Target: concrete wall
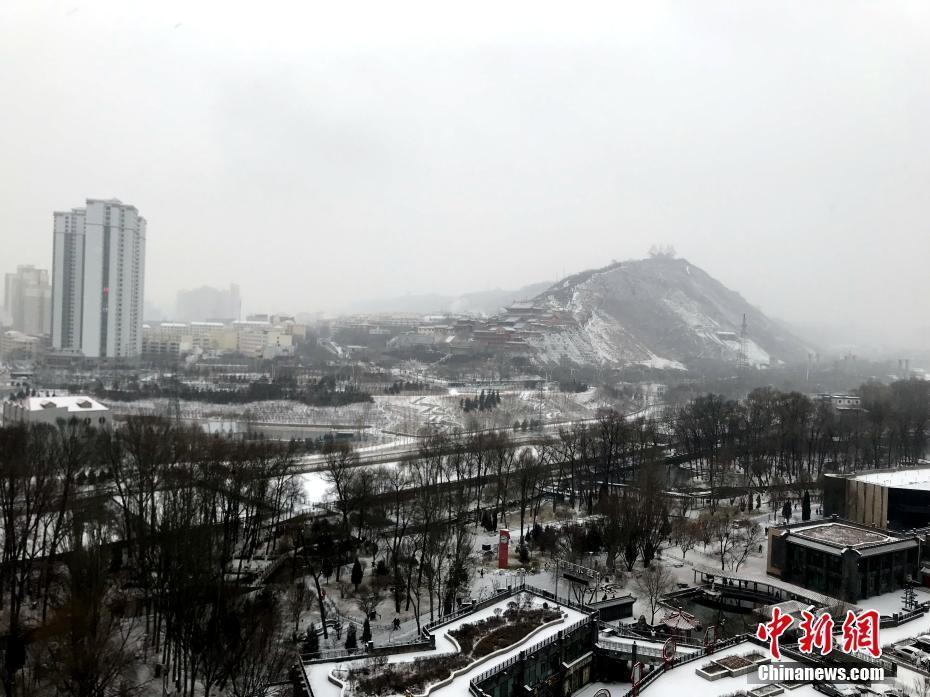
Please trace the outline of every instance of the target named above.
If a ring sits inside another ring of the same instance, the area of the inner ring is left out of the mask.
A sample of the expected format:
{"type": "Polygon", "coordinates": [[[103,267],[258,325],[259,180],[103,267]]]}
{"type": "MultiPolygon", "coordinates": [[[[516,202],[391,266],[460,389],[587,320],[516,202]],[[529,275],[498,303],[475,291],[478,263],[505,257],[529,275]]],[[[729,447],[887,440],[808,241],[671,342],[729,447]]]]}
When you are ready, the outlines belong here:
{"type": "Polygon", "coordinates": [[[885,486],[849,479],[847,483],[847,489],[846,510],[848,519],[861,524],[885,528],[888,520],[888,490],[885,486]]]}
{"type": "Polygon", "coordinates": [[[773,526],[768,529],[767,542],[767,574],[780,578],[782,574],[784,561],[784,541],[780,538],[783,530],[777,526],[773,526]]]}

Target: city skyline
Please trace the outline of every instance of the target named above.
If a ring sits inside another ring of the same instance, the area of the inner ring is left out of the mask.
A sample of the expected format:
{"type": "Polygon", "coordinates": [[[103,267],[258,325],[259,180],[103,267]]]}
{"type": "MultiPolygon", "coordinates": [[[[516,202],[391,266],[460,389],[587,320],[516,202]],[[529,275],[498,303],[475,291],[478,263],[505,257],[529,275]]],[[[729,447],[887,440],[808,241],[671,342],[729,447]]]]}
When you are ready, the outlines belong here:
{"type": "Polygon", "coordinates": [[[930,254],[925,189],[930,164],[923,155],[930,115],[926,4],[826,2],[803,10],[761,3],[701,3],[701,11],[639,4],[590,4],[584,13],[565,13],[553,4],[478,5],[445,23],[427,3],[408,3],[356,12],[341,8],[254,11],[208,2],[196,6],[169,1],[138,9],[104,2],[71,13],[43,3],[23,4],[12,21],[0,22],[0,80],[19,107],[4,114],[0,144],[11,173],[0,190],[5,216],[3,272],[51,258],[46,215],[61,201],[83,196],[116,196],[136,202],[161,231],[149,247],[149,299],[169,312],[180,286],[240,284],[246,312],[281,309],[338,312],[345,302],[371,297],[513,288],[644,254],[652,244],[667,243],[769,314],[796,324],[836,326],[872,340],[926,346],[921,264],[930,254]],[[99,133],[92,167],[74,155],[99,133]],[[96,88],[108,110],[91,109],[83,95],[96,88]],[[94,75],[119,65],[118,78],[98,85],[94,75]],[[26,59],[33,68],[27,81],[15,69],[26,59]],[[138,99],[123,96],[129,83],[138,99]]]}

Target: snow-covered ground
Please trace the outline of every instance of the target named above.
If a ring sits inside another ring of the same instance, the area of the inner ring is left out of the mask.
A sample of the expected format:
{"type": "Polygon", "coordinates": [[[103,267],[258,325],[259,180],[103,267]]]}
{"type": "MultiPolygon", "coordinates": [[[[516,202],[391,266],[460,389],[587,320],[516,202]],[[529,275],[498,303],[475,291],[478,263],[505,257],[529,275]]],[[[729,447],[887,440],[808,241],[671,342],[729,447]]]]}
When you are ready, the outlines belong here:
{"type": "MultiPolygon", "coordinates": [[[[545,628],[504,653],[478,665],[456,678],[450,683],[430,693],[447,697],[458,697],[468,694],[468,687],[470,680],[479,674],[507,660],[526,648],[544,640],[561,630],[585,618],[585,614],[563,606],[564,621],[545,628]]],[[[449,624],[435,631],[437,649],[412,653],[393,655],[388,658],[388,663],[409,662],[416,658],[457,652],[457,647],[447,635],[464,624],[472,623],[491,616],[498,607],[503,611],[514,598],[510,597],[449,624]]],[[[365,658],[341,663],[323,663],[304,666],[315,697],[340,697],[342,691],[326,677],[332,671],[339,671],[364,664],[365,658]]],[[[542,605],[542,600],[534,597],[534,604],[542,605]]]]}
{"type": "MultiPolygon", "coordinates": [[[[877,609],[881,615],[890,616],[895,613],[903,612],[903,590],[896,590],[888,593],[863,599],[858,601],[857,605],[865,609],[877,609]]],[[[930,589],[922,587],[915,588],[917,602],[925,602],[930,600],[930,589]]],[[[902,626],[903,627],[912,625],[921,621],[915,620],[902,626]]]]}

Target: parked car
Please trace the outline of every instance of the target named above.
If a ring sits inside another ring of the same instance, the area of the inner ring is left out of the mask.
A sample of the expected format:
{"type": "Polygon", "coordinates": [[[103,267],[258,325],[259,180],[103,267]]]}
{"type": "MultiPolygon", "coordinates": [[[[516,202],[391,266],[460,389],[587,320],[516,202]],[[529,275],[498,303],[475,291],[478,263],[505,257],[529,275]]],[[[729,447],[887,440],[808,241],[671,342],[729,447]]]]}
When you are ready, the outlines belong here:
{"type": "Polygon", "coordinates": [[[919,667],[925,666],[930,658],[927,654],[916,647],[912,646],[900,646],[896,648],[897,653],[919,667]]]}

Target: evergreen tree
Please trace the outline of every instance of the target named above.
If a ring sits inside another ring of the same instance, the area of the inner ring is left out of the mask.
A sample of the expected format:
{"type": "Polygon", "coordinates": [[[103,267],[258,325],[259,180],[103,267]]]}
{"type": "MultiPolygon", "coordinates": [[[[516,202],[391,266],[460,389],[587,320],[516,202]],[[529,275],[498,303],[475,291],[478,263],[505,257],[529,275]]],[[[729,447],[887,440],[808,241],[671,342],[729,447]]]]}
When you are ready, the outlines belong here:
{"type": "Polygon", "coordinates": [[[363,628],[361,636],[361,640],[363,644],[364,644],[372,640],[372,636],[369,618],[366,617],[364,621],[363,628]]]}
{"type": "Polygon", "coordinates": [[[487,510],[483,510],[481,522],[483,528],[487,531],[493,530],[493,525],[490,514],[487,510]]]}
{"type": "Polygon", "coordinates": [[[792,509],[791,505],[790,500],[786,500],[782,508],[782,515],[786,522],[789,522],[792,514],[792,509]]]}
{"type": "Polygon", "coordinates": [[[355,626],[354,624],[350,624],[347,633],[345,643],[345,648],[348,650],[356,649],[358,645],[355,626]]]}
{"type": "Polygon", "coordinates": [[[356,592],[363,579],[363,572],[361,564],[358,558],[356,558],[351,571],[351,581],[355,587],[356,592]]]}
{"type": "Polygon", "coordinates": [[[811,505],[809,492],[805,490],[802,501],[802,521],[806,521],[810,520],[811,516],[811,505]]]}
{"type": "Polygon", "coordinates": [[[319,652],[319,639],[316,630],[315,625],[312,621],[307,629],[306,640],[303,647],[304,652],[313,654],[319,652]]]}

